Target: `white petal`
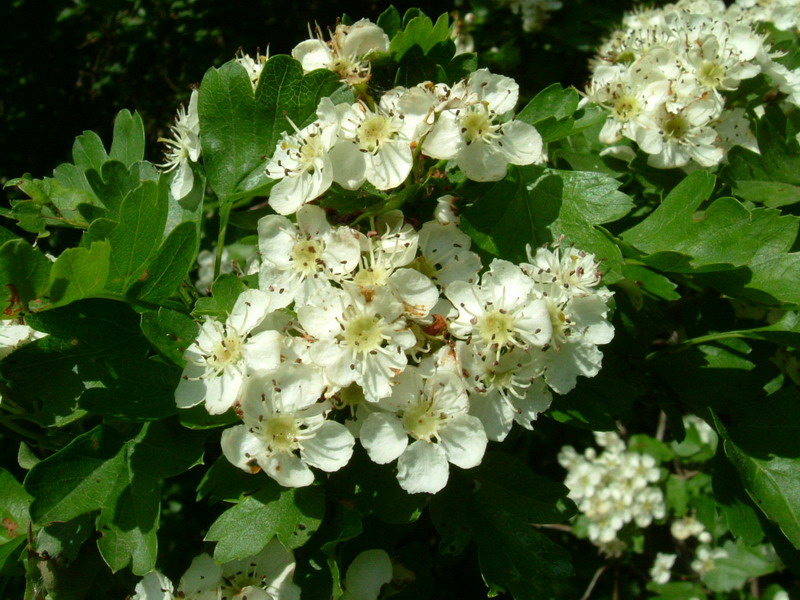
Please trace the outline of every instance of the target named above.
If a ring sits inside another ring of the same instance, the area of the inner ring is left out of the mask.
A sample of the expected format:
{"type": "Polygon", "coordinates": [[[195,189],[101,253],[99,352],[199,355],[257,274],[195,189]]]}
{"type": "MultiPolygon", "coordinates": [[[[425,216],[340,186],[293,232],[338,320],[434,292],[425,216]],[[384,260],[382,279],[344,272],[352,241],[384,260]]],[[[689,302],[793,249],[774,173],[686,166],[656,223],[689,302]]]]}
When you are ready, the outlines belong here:
{"type": "Polygon", "coordinates": [[[264,261],[284,269],[289,268],[291,264],[291,252],[296,242],[294,225],[285,217],[277,215],[269,215],[261,218],[258,222],[259,251],[264,261]]]}
{"type": "Polygon", "coordinates": [[[356,144],[348,141],[341,141],[332,148],[329,154],[331,161],[334,166],[333,180],[346,189],[351,190],[358,189],[366,180],[366,164],[364,153],[361,152],[356,144]]]}
{"type": "Polygon", "coordinates": [[[377,600],[381,588],[392,580],[393,574],[393,569],[391,561],[387,553],[380,549],[373,549],[362,552],[355,558],[346,571],[345,586],[347,593],[355,600],[377,600]]]}
{"type": "Polygon", "coordinates": [[[412,154],[409,142],[402,140],[385,142],[375,155],[366,154],[367,178],[377,189],[384,190],[394,188],[402,184],[409,175],[412,165],[412,154]]]}
{"type": "Polygon", "coordinates": [[[541,162],[543,158],[542,150],[543,144],[541,136],[535,128],[530,124],[515,120],[507,123],[503,127],[503,136],[501,140],[500,150],[509,163],[517,165],[526,165],[537,162],[541,162]]]}
{"type": "Polygon", "coordinates": [[[366,20],[361,20],[352,25],[345,38],[342,50],[346,56],[362,57],[372,52],[388,52],[389,48],[389,39],[386,33],[377,25],[366,20]]]}
{"type": "Polygon", "coordinates": [[[405,450],[408,444],[408,437],[403,427],[401,419],[391,413],[377,412],[371,414],[364,420],[359,433],[361,444],[367,452],[371,460],[378,464],[386,464],[398,458],[405,450]]]}
{"type": "Polygon", "coordinates": [[[188,160],[182,160],[179,165],[171,182],[170,187],[170,191],[172,195],[176,200],[180,200],[189,194],[193,188],[194,178],[192,169],[188,160]]]}
{"type": "Polygon", "coordinates": [[[264,442],[251,433],[245,425],[238,425],[224,430],[221,437],[221,446],[223,454],[232,464],[245,471],[251,473],[256,473],[260,470],[257,465],[258,457],[265,452],[264,442]]]}
{"type": "Polygon", "coordinates": [[[237,299],[229,317],[227,324],[232,327],[241,335],[247,334],[261,322],[270,310],[270,300],[268,295],[260,290],[254,289],[249,289],[242,292],[237,299]]]}
{"type": "Polygon", "coordinates": [[[411,269],[403,268],[398,270],[390,276],[389,280],[396,295],[402,300],[405,312],[414,318],[422,318],[428,315],[433,307],[439,299],[438,289],[430,279],[418,271],[411,269]]]}
{"type": "Polygon", "coordinates": [[[296,46],[292,51],[292,56],[302,63],[304,71],[310,71],[322,68],[327,68],[333,61],[332,53],[326,44],[320,40],[316,39],[310,39],[302,42],[296,46]]]}
{"type": "MultiPolygon", "coordinates": [[[[252,559],[256,564],[254,569],[258,577],[264,577],[264,587],[277,589],[290,581],[295,569],[295,563],[293,555],[290,551],[286,550],[277,538],[273,538],[261,552],[252,559]]],[[[283,596],[277,596],[278,600],[284,600],[283,596]]]]}
{"type": "Polygon", "coordinates": [[[338,470],[346,465],[352,456],[355,439],[348,429],[340,423],[332,421],[326,421],[320,428],[313,438],[304,442],[301,454],[304,460],[309,464],[327,472],[332,472],[338,470]]]}
{"type": "Polygon", "coordinates": [[[211,415],[221,414],[229,410],[238,399],[244,380],[244,374],[236,368],[228,368],[219,376],[207,379],[206,409],[211,415]]]}
{"type": "Polygon", "coordinates": [[[449,467],[446,454],[443,448],[438,444],[418,440],[410,445],[398,460],[398,480],[402,488],[410,493],[436,493],[445,487],[449,476],[449,467]]]}
{"type": "Polygon", "coordinates": [[[313,205],[306,205],[298,210],[296,216],[298,226],[303,233],[313,238],[318,238],[327,235],[331,229],[324,211],[321,207],[313,205]]]}
{"type": "Polygon", "coordinates": [[[176,403],[179,408],[190,408],[200,403],[205,399],[206,393],[206,383],[204,379],[199,378],[205,374],[205,367],[194,363],[193,361],[201,360],[201,356],[190,349],[184,355],[187,362],[175,392],[175,397],[176,403]]]}
{"type": "Polygon", "coordinates": [[[160,573],[154,571],[144,576],[142,580],[135,586],[135,594],[131,600],[173,600],[173,587],[169,579],[160,573]]]}
{"type": "Polygon", "coordinates": [[[556,392],[563,395],[574,389],[578,375],[593,377],[599,372],[602,361],[602,352],[593,344],[579,340],[575,340],[562,346],[557,351],[553,348],[547,350],[544,354],[547,367],[545,378],[549,386],[556,392]]]}
{"type": "Polygon", "coordinates": [[[480,419],[489,440],[496,441],[503,441],[511,429],[514,419],[514,411],[508,402],[498,392],[494,391],[487,394],[470,394],[470,414],[480,419]]]}
{"type": "Polygon", "coordinates": [[[457,165],[469,179],[480,182],[499,181],[505,177],[508,163],[506,159],[496,146],[486,143],[481,140],[477,140],[469,145],[463,145],[456,158],[457,165]]]}
{"type": "Polygon", "coordinates": [[[487,443],[487,437],[480,420],[476,417],[467,414],[463,414],[452,418],[439,432],[441,443],[447,455],[449,462],[466,469],[479,465],[484,455],[487,443]]]}
{"type": "Polygon", "coordinates": [[[538,415],[548,409],[552,402],[552,395],[543,378],[538,378],[530,385],[524,398],[521,399],[510,395],[510,399],[514,407],[514,420],[527,429],[532,429],[532,421],[536,420],[538,415]]]}
{"type": "Polygon", "coordinates": [[[283,337],[281,333],[277,331],[267,330],[252,336],[246,343],[243,349],[243,352],[247,366],[251,371],[270,370],[277,369],[280,364],[280,357],[283,337]]]}
{"type": "Polygon", "coordinates": [[[329,236],[326,242],[326,247],[323,256],[325,263],[332,273],[339,274],[349,273],[355,269],[358,265],[361,254],[358,238],[358,233],[347,227],[339,227],[329,236]]]}
{"type": "Polygon", "coordinates": [[[450,159],[455,157],[458,153],[463,143],[456,116],[453,111],[447,110],[442,112],[424,142],[423,148],[423,152],[430,157],[438,159],[450,159]]]}
{"type": "Polygon", "coordinates": [[[314,480],[314,475],[306,464],[298,457],[293,454],[284,454],[280,453],[266,458],[260,463],[266,473],[280,484],[286,487],[305,487],[311,485],[314,480]]]}
{"type": "Polygon", "coordinates": [[[216,588],[220,585],[223,572],[221,566],[216,563],[212,557],[205,553],[195,557],[189,567],[181,578],[178,590],[181,593],[190,598],[216,588]]]}
{"type": "Polygon", "coordinates": [[[513,110],[517,102],[519,93],[519,86],[512,78],[492,73],[486,68],[476,70],[471,74],[468,83],[470,89],[477,94],[479,99],[488,103],[488,107],[495,113],[500,114],[513,110]]]}

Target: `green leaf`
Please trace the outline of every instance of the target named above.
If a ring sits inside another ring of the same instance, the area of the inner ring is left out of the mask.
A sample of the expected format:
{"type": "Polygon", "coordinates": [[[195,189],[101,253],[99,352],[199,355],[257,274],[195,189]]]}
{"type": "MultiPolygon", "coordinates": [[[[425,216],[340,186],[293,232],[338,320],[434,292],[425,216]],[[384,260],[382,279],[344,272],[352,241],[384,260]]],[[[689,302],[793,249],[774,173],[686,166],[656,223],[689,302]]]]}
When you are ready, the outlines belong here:
{"type": "Polygon", "coordinates": [[[299,62],[288,56],[272,56],[265,64],[255,93],[246,70],[234,60],[217,69],[213,68],[206,73],[200,88],[199,110],[204,160],[209,181],[216,193],[224,199],[232,198],[238,192],[257,189],[269,181],[264,172],[265,159],[273,154],[282,132],[291,130],[290,119],[298,127],[302,127],[314,120],[316,107],[322,97],[331,95],[341,87],[336,74],[327,70],[319,70],[305,75],[299,62]]]}
{"type": "Polygon", "coordinates": [[[122,407],[133,399],[131,409],[163,415],[174,410],[174,385],[180,372],[147,358],[150,348],[139,327],[139,316],[124,303],[102,300],[83,300],[60,308],[31,315],[27,320],[32,327],[49,335],[19,349],[2,361],[0,373],[12,398],[43,426],[62,426],[84,415],[86,411],[78,407],[88,389],[107,390],[107,398],[113,400],[118,395],[117,405],[122,407]],[[43,365],[47,367],[47,377],[41,377],[43,365]]]}
{"type": "Polygon", "coordinates": [[[742,541],[735,542],[727,541],[722,548],[728,553],[728,557],[714,559],[714,568],[703,574],[702,581],[714,592],[730,592],[742,588],[749,579],[763,576],[774,572],[779,569],[779,563],[771,552],[768,546],[747,547],[742,541]]]}
{"type": "Polygon", "coordinates": [[[109,159],[102,141],[98,135],[91,131],[85,131],[83,134],[77,137],[73,145],[72,153],[74,164],[84,170],[93,169],[99,171],[104,163],[109,159]]]}
{"type": "Polygon", "coordinates": [[[99,426],[79,436],[59,451],[35,465],[25,478],[25,490],[34,498],[29,510],[34,524],[45,525],[54,521],[68,521],[81,515],[103,508],[107,501],[113,502],[112,492],[118,479],[125,470],[125,441],[119,433],[103,426],[99,426]]]}
{"type": "Polygon", "coordinates": [[[537,94],[516,117],[519,120],[535,126],[545,142],[550,142],[567,136],[572,132],[574,123],[572,116],[576,111],[581,97],[576,90],[572,88],[564,89],[560,84],[554,83],[537,94]]]}
{"type": "Polygon", "coordinates": [[[180,474],[201,461],[204,447],[204,435],[174,427],[169,427],[161,423],[145,425],[138,436],[127,444],[127,461],[111,494],[116,500],[105,505],[97,519],[96,528],[102,534],[97,543],[102,556],[113,572],[119,571],[130,564],[134,575],[144,575],[155,567],[158,543],[157,536],[161,499],[160,480],[180,474]]]}
{"type": "Polygon", "coordinates": [[[728,164],[723,171],[723,176],[730,184],[734,194],[744,199],[771,207],[785,206],[800,201],[800,146],[794,136],[786,135],[786,118],[779,109],[768,107],[768,112],[756,122],[759,153],[737,146],[732,148],[728,156],[728,164]]]}
{"type": "Polygon", "coordinates": [[[52,264],[40,251],[21,239],[6,242],[0,248],[0,279],[3,283],[0,289],[0,300],[3,304],[3,314],[12,316],[37,309],[36,304],[43,302],[43,296],[48,292],[50,281],[49,277],[52,264]],[[34,305],[30,304],[35,301],[34,305]]]}
{"type": "Polygon", "coordinates": [[[731,295],[741,295],[765,303],[785,302],[800,303],[800,253],[789,253],[797,237],[799,219],[793,216],[783,215],[777,210],[762,208],[749,210],[733,197],[718,198],[702,213],[695,212],[713,191],[714,177],[703,171],[698,171],[687,176],[649,217],[622,235],[624,241],[649,254],[641,259],[656,269],[676,272],[704,274],[703,281],[731,295]]]}
{"type": "Polygon", "coordinates": [[[440,16],[434,24],[430,18],[424,15],[416,16],[406,23],[403,30],[394,36],[390,44],[390,53],[399,64],[405,55],[417,45],[421,50],[423,55],[427,55],[438,43],[450,40],[449,19],[446,14],[440,16]]]}
{"type": "Polygon", "coordinates": [[[221,455],[205,473],[197,488],[197,500],[207,499],[212,503],[217,503],[221,501],[232,503],[236,503],[242,500],[245,494],[250,494],[259,489],[263,482],[260,478],[255,477],[232,465],[227,458],[221,455]]]}
{"type": "Polygon", "coordinates": [[[726,429],[717,419],[717,429],[724,442],[725,454],[737,470],[747,492],[755,504],[767,517],[778,525],[787,538],[796,548],[800,548],[800,457],[800,425],[794,417],[800,393],[793,389],[763,399],[758,406],[744,407],[735,413],[732,424],[726,429]]]}
{"type": "Polygon", "coordinates": [[[714,458],[712,482],[715,500],[732,534],[750,546],[760,543],[764,538],[764,532],[761,526],[757,510],[745,491],[735,468],[725,456],[721,445],[714,458]]]}
{"type": "Polygon", "coordinates": [[[167,217],[167,199],[159,191],[159,186],[155,182],[146,181],[126,196],[120,208],[119,221],[107,238],[111,245],[111,259],[107,289],[119,293],[124,293],[143,275],[151,259],[159,246],[167,217]]]}
{"type": "Polygon", "coordinates": [[[395,524],[403,524],[415,521],[420,517],[430,497],[425,494],[409,494],[400,487],[393,469],[386,465],[379,465],[369,460],[364,452],[357,450],[349,462],[350,468],[337,472],[329,482],[329,493],[336,497],[339,502],[354,508],[364,515],[373,514],[386,523],[395,524]]]}
{"type": "Polygon", "coordinates": [[[145,135],[142,119],[136,111],[132,114],[126,109],[119,112],[114,123],[113,139],[109,158],[120,161],[128,167],[144,159],[145,135]]]}
{"type": "Polygon", "coordinates": [[[474,521],[475,536],[481,573],[488,587],[490,597],[507,590],[516,600],[537,600],[551,596],[554,582],[572,577],[573,573],[569,553],[504,506],[485,507],[474,521]]]}
{"type": "Polygon", "coordinates": [[[547,524],[564,522],[577,512],[573,502],[567,498],[568,490],[564,485],[533,473],[523,461],[507,453],[490,451],[486,453],[479,467],[474,469],[471,474],[480,484],[474,494],[474,501],[480,512],[491,512],[493,506],[515,514],[519,518],[521,523],[547,524]]]}
{"type": "Polygon", "coordinates": [[[101,293],[104,288],[108,275],[109,270],[110,244],[106,241],[92,242],[90,248],[71,248],[64,251],[52,266],[50,273],[49,299],[51,303],[49,308],[66,305],[74,301],[95,296],[101,293]]]}
{"type": "Polygon", "coordinates": [[[243,280],[234,274],[221,274],[212,285],[212,296],[209,298],[202,298],[198,299],[193,314],[198,315],[205,315],[212,316],[221,320],[226,320],[239,296],[247,287],[243,280]]]}
{"type": "Polygon", "coordinates": [[[217,541],[214,556],[219,563],[245,558],[260,552],[275,535],[286,548],[293,549],[302,546],[321,523],[324,512],[324,494],[321,488],[313,487],[295,489],[283,488],[269,481],[267,487],[229,509],[214,522],[206,536],[206,540],[217,541]]]}
{"type": "Polygon", "coordinates": [[[391,40],[402,27],[402,19],[398,10],[391,4],[386,10],[378,16],[376,23],[386,34],[391,40]]]}
{"type": "Polygon", "coordinates": [[[632,199],[618,190],[620,183],[611,177],[599,173],[544,170],[538,167],[511,167],[509,174],[503,181],[487,184],[476,184],[465,191],[465,198],[472,203],[463,214],[462,227],[484,251],[517,263],[526,260],[526,248],[554,242],[564,235],[567,243],[574,243],[576,247],[595,254],[598,260],[603,260],[606,272],[604,282],[609,284],[621,279],[622,258],[618,248],[601,229],[596,226],[618,220],[627,214],[633,206],[632,199]]]}
{"type": "Polygon", "coordinates": [[[27,493],[21,484],[5,469],[0,468],[0,546],[19,537],[26,538],[28,531],[28,523],[30,519],[28,509],[32,497],[27,493]]]}
{"type": "Polygon", "coordinates": [[[141,329],[147,339],[167,358],[175,365],[182,368],[185,363],[183,356],[186,349],[196,338],[198,331],[198,324],[186,314],[165,308],[161,308],[156,312],[146,312],[141,315],[141,329]]]}
{"type": "Polygon", "coordinates": [[[184,222],[177,226],[166,238],[137,283],[132,286],[130,293],[146,301],[156,303],[162,302],[174,294],[194,265],[199,248],[199,237],[195,223],[184,222]]]}

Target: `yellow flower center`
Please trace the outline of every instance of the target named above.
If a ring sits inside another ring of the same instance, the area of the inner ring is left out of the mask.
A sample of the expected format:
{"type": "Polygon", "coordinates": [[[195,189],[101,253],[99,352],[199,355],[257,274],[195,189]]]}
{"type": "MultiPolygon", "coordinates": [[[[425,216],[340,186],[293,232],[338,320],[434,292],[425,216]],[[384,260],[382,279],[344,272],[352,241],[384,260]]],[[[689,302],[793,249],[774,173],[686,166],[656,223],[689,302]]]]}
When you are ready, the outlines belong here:
{"type": "Polygon", "coordinates": [[[220,341],[214,348],[212,355],[208,358],[208,362],[214,369],[224,369],[230,365],[238,362],[242,357],[242,348],[244,340],[240,336],[235,333],[231,333],[220,341]]]}
{"type": "Polygon", "coordinates": [[[460,123],[462,135],[468,145],[475,141],[483,139],[495,129],[491,116],[488,112],[482,105],[478,105],[478,107],[474,107],[460,118],[460,123]]]}
{"type": "Polygon", "coordinates": [[[354,319],[347,324],[344,330],[343,335],[344,342],[353,350],[362,353],[367,353],[380,347],[383,340],[383,322],[380,318],[367,315],[363,315],[354,319]]]}
{"type": "Polygon", "coordinates": [[[357,138],[362,148],[370,152],[374,152],[384,143],[391,140],[395,132],[390,119],[383,115],[375,114],[366,118],[359,126],[357,132],[357,138]]]}
{"type": "Polygon", "coordinates": [[[487,345],[495,345],[504,346],[514,339],[514,318],[506,312],[498,309],[496,309],[486,313],[479,318],[478,327],[479,334],[487,345]]]}
{"type": "Polygon", "coordinates": [[[431,407],[421,404],[411,408],[404,413],[403,418],[403,424],[406,431],[416,439],[426,441],[431,441],[436,435],[439,427],[443,420],[441,416],[431,412],[431,407]]]}
{"type": "Polygon", "coordinates": [[[291,253],[292,260],[294,261],[295,269],[306,275],[317,272],[323,249],[321,241],[308,239],[296,242],[293,247],[291,253]]]}
{"type": "Polygon", "coordinates": [[[293,416],[285,415],[276,415],[268,420],[264,429],[264,437],[269,447],[274,451],[285,453],[291,452],[298,447],[297,438],[299,431],[296,420],[293,416]]]}

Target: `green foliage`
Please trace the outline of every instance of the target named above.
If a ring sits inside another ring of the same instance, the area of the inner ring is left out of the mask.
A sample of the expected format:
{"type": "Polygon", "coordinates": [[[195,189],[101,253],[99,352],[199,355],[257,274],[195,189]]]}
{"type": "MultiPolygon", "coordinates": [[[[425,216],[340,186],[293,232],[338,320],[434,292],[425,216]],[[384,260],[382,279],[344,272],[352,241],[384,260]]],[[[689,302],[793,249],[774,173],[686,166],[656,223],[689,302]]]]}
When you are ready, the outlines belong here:
{"type": "Polygon", "coordinates": [[[303,545],[319,526],[324,514],[324,494],[320,488],[285,489],[270,481],[269,485],[227,510],[212,524],[205,539],[218,542],[215,548],[215,557],[220,563],[248,557],[260,552],[273,536],[277,536],[283,545],[290,549],[303,545]]]}

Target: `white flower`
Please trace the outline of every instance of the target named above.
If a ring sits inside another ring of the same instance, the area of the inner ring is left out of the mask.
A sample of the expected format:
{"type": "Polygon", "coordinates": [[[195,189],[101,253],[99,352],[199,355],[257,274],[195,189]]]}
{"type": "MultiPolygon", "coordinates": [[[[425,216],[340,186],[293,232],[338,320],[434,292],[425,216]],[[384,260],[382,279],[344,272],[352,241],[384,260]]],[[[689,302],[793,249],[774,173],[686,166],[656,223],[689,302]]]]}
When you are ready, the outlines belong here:
{"type": "Polygon", "coordinates": [[[197,162],[201,154],[200,137],[200,129],[198,111],[198,90],[193,90],[190,99],[188,110],[181,106],[178,111],[175,123],[170,129],[174,138],[159,138],[160,142],[167,144],[165,162],[159,166],[166,172],[177,171],[170,185],[171,194],[175,199],[180,200],[191,192],[194,182],[194,177],[190,162],[197,162]]]}
{"type": "Polygon", "coordinates": [[[685,540],[691,537],[698,537],[705,532],[705,528],[701,522],[693,515],[687,515],[672,522],[670,530],[673,537],[677,540],[685,540]]]}
{"type": "Polygon", "coordinates": [[[36,331],[24,323],[22,318],[11,320],[5,319],[0,321],[0,361],[4,358],[20,347],[26,344],[46,336],[46,334],[36,331]]]}
{"type": "Polygon", "coordinates": [[[414,267],[429,277],[440,286],[444,287],[456,281],[464,281],[471,284],[478,280],[478,273],[482,267],[480,257],[475,253],[470,251],[471,240],[455,223],[443,224],[436,221],[431,221],[424,223],[419,233],[419,247],[421,255],[414,263],[414,267]]]}
{"type": "Polygon", "coordinates": [[[305,72],[317,69],[329,69],[337,73],[343,81],[352,86],[364,83],[370,79],[370,69],[369,58],[372,54],[389,50],[389,38],[381,28],[367,19],[362,19],[351,25],[338,24],[331,36],[330,44],[326,44],[322,38],[322,33],[317,27],[317,37],[301,42],[292,51],[292,56],[301,62],[305,72]]]}
{"type": "Polygon", "coordinates": [[[345,387],[355,382],[363,389],[366,399],[372,403],[391,394],[390,380],[405,369],[408,360],[403,350],[411,348],[416,344],[416,337],[408,328],[403,316],[404,308],[388,291],[378,289],[370,302],[349,286],[341,290],[333,289],[326,298],[311,298],[308,304],[298,309],[298,318],[305,331],[315,339],[310,348],[310,355],[313,361],[324,369],[329,380],[339,387],[345,387]]]}
{"type": "Polygon", "coordinates": [[[384,585],[392,580],[393,572],[392,563],[387,553],[379,548],[361,552],[352,562],[346,572],[344,580],[344,593],[341,600],[377,600],[381,589],[384,585]]]}
{"type": "Polygon", "coordinates": [[[498,361],[502,351],[518,347],[525,349],[544,346],[551,339],[552,327],[545,302],[533,296],[533,282],[517,265],[496,258],[481,279],[480,286],[462,281],[455,281],[446,287],[445,294],[459,313],[457,318],[450,322],[450,332],[460,339],[468,339],[479,347],[481,351],[494,356],[498,361]]]}
{"type": "Polygon", "coordinates": [[[442,110],[432,129],[425,139],[423,146],[424,153],[436,159],[453,159],[468,178],[477,181],[497,181],[505,176],[508,164],[525,165],[544,160],[542,139],[534,126],[515,120],[499,123],[499,116],[513,109],[518,99],[519,87],[511,78],[489,73],[487,69],[480,69],[472,74],[466,83],[453,89],[452,96],[462,99],[460,106],[442,110]]]}
{"type": "Polygon", "coordinates": [[[459,341],[456,345],[456,351],[460,359],[461,371],[468,388],[470,403],[470,413],[480,419],[489,439],[493,441],[504,441],[514,421],[530,431],[539,414],[549,408],[552,401],[552,396],[541,374],[541,367],[533,362],[531,354],[520,348],[514,348],[496,361],[474,350],[476,346],[459,341]]]}
{"type": "Polygon", "coordinates": [[[228,460],[245,471],[254,472],[261,470],[282,485],[292,487],[309,486],[315,478],[308,465],[330,472],[338,470],[350,460],[355,439],[344,426],[337,422],[325,420],[331,405],[326,401],[319,402],[324,390],[324,380],[318,369],[312,366],[286,363],[274,371],[260,373],[251,377],[237,409],[245,424],[225,430],[222,435],[222,450],[228,460]]]}
{"type": "Polygon", "coordinates": [[[271,215],[263,217],[258,224],[259,248],[262,259],[259,277],[260,288],[270,296],[274,307],[288,306],[293,300],[302,306],[314,295],[324,295],[330,286],[329,280],[335,280],[355,269],[360,257],[359,235],[347,227],[332,228],[328,223],[323,209],[313,205],[304,205],[296,213],[296,225],[283,216],[271,215]]]}
{"type": "Polygon", "coordinates": [[[334,180],[345,188],[350,190],[359,189],[366,180],[380,190],[395,188],[404,182],[411,170],[413,159],[411,146],[419,124],[427,113],[427,107],[420,106],[417,113],[402,112],[399,93],[386,93],[374,111],[359,101],[343,113],[339,134],[340,140],[333,149],[331,159],[334,165],[334,180]]]}
{"type": "Polygon", "coordinates": [[[460,378],[448,370],[425,379],[417,369],[409,367],[396,380],[391,397],[381,401],[380,406],[392,412],[377,412],[368,416],[361,427],[360,438],[371,459],[377,463],[384,464],[398,458],[398,480],[402,488],[411,493],[436,493],[446,485],[449,475],[448,462],[465,469],[475,467],[481,462],[487,443],[487,438],[479,419],[468,414],[469,402],[460,378]],[[409,435],[415,440],[408,445],[409,435]]]}
{"type": "Polygon", "coordinates": [[[241,50],[240,50],[235,58],[236,62],[243,66],[247,72],[254,90],[257,87],[264,65],[269,59],[269,49],[265,56],[256,51],[255,59],[241,50]]]}
{"type": "Polygon", "coordinates": [[[671,569],[678,555],[665,553],[657,553],[654,563],[650,570],[650,576],[655,583],[664,584],[668,582],[671,576],[671,569]]]}
{"type": "Polygon", "coordinates": [[[212,414],[221,414],[230,408],[237,400],[246,376],[251,371],[277,368],[280,360],[281,335],[278,331],[268,330],[254,333],[255,329],[263,322],[271,310],[268,296],[259,290],[247,290],[239,296],[227,321],[222,323],[210,317],[202,324],[198,337],[187,349],[183,357],[187,363],[175,393],[177,406],[181,408],[188,408],[205,401],[208,412],[212,414]]]}
{"type": "Polygon", "coordinates": [[[328,97],[321,100],[317,109],[317,120],[301,130],[296,128],[294,134],[284,133],[266,167],[266,173],[270,178],[279,180],[270,191],[269,204],[278,214],[287,215],[295,212],[304,204],[313,200],[325,192],[331,185],[334,175],[330,152],[336,140],[336,135],[339,125],[339,117],[336,108],[328,97]]]}

